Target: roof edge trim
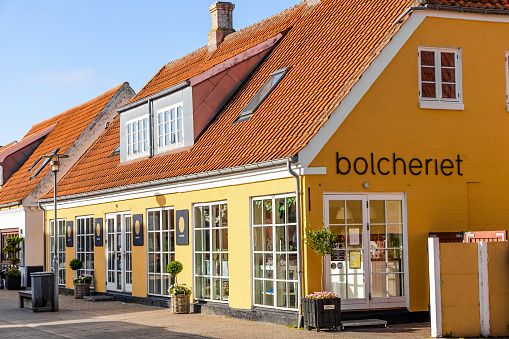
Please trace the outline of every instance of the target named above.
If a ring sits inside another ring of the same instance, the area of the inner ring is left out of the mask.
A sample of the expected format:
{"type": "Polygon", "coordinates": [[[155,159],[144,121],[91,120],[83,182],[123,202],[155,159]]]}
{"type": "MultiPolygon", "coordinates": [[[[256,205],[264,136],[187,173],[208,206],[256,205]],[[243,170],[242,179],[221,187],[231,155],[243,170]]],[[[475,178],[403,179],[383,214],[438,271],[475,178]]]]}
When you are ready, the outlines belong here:
{"type": "MultiPolygon", "coordinates": [[[[73,194],[65,196],[57,197],[57,201],[71,200],[71,199],[111,193],[131,189],[139,188],[156,185],[161,185],[174,182],[179,182],[199,178],[217,176],[230,173],[247,171],[253,169],[282,165],[286,166],[288,159],[291,161],[295,161],[296,157],[287,157],[279,159],[271,160],[258,163],[244,165],[222,169],[174,177],[167,178],[139,183],[109,188],[95,191],[73,194]]],[[[38,203],[46,203],[54,200],[53,198],[38,199],[38,203]]]]}
{"type": "MultiPolygon", "coordinates": [[[[22,205],[22,201],[15,201],[13,202],[12,202],[0,205],[0,208],[3,208],[10,207],[18,205],[22,205]]],[[[52,200],[51,198],[50,200],[52,200]]]]}
{"type": "Polygon", "coordinates": [[[283,34],[279,33],[274,36],[232,57],[193,77],[189,80],[192,87],[236,65],[266,50],[271,48],[278,43],[278,42],[283,36],[283,34]]]}
{"type": "Polygon", "coordinates": [[[7,157],[40,139],[44,137],[50,133],[56,126],[58,124],[55,124],[51,126],[36,134],[32,135],[32,136],[17,143],[12,146],[4,151],[0,153],[0,163],[4,163],[3,162],[7,157]]]}
{"type": "Polygon", "coordinates": [[[425,7],[426,9],[437,10],[441,10],[457,12],[466,12],[480,14],[490,14],[509,15],[509,10],[499,9],[479,8],[463,6],[452,6],[432,4],[426,4],[425,7]]]}
{"type": "Polygon", "coordinates": [[[116,110],[118,113],[126,112],[125,111],[145,103],[149,100],[153,100],[166,95],[190,85],[190,83],[187,79],[170,87],[138,100],[125,105],[121,107],[116,110]]]}

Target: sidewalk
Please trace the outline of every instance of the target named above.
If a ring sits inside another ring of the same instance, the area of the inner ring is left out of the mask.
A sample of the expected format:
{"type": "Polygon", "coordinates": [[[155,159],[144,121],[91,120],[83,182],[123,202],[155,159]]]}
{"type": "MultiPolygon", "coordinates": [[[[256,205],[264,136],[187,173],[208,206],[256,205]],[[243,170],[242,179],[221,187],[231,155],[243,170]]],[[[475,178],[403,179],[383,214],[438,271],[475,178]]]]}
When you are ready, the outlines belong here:
{"type": "Polygon", "coordinates": [[[359,339],[380,338],[420,338],[429,337],[430,333],[429,323],[415,324],[393,325],[386,328],[367,328],[334,332],[323,331],[319,332],[288,328],[284,326],[215,316],[204,314],[172,314],[169,309],[117,302],[94,302],[74,299],[74,296],[60,296],[60,312],[51,312],[35,313],[27,309],[18,309],[17,304],[17,291],[0,290],[0,338],[90,338],[94,337],[107,338],[237,338],[355,338],[359,339]]]}

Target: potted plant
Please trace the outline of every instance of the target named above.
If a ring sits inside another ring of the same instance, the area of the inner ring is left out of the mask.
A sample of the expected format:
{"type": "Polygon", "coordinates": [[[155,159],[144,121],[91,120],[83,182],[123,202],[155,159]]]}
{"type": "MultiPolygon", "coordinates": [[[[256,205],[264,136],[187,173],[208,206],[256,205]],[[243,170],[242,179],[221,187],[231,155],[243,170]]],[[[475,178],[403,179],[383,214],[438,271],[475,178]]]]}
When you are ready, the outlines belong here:
{"type": "Polygon", "coordinates": [[[19,290],[21,287],[21,274],[19,270],[18,265],[20,261],[19,257],[19,253],[21,250],[20,244],[23,240],[23,238],[16,236],[6,238],[6,245],[2,250],[8,255],[8,261],[11,265],[6,273],[6,288],[10,290],[19,290]]]}
{"type": "Polygon", "coordinates": [[[73,271],[77,271],[79,277],[73,280],[74,286],[74,293],[75,299],[83,299],[84,296],[90,296],[90,285],[93,279],[92,275],[85,274],[87,275],[79,275],[79,271],[83,266],[83,262],[79,259],[76,258],[70,261],[69,266],[73,271]]]}
{"type": "Polygon", "coordinates": [[[177,261],[172,261],[167,267],[167,271],[171,276],[175,278],[175,283],[168,290],[171,296],[171,308],[173,313],[189,313],[190,307],[190,295],[192,290],[184,284],[177,284],[177,275],[183,270],[183,266],[181,262],[177,261]]]}
{"type": "Polygon", "coordinates": [[[318,332],[321,328],[337,329],[341,322],[340,303],[340,299],[334,293],[330,292],[324,291],[324,260],[327,255],[333,254],[338,241],[338,235],[332,232],[327,228],[323,226],[319,229],[313,229],[307,228],[305,232],[306,236],[304,240],[309,247],[321,255],[321,287],[322,291],[313,293],[303,297],[304,325],[309,329],[316,328],[318,332]]]}

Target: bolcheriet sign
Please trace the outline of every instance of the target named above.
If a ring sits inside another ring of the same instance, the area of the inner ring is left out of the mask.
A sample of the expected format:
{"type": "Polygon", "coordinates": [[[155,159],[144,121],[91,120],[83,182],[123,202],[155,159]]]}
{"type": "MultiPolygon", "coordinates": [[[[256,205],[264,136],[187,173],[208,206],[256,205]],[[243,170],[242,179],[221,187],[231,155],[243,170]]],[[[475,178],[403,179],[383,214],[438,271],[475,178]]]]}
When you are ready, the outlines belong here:
{"type": "Polygon", "coordinates": [[[346,175],[353,171],[359,175],[370,174],[379,174],[383,175],[394,174],[400,174],[407,175],[407,172],[413,175],[443,175],[448,176],[455,174],[462,176],[461,167],[462,159],[458,153],[456,159],[452,160],[447,158],[441,159],[427,158],[423,159],[417,158],[413,158],[406,160],[397,156],[394,152],[391,157],[375,157],[374,153],[370,153],[370,158],[358,157],[353,160],[343,156],[340,157],[339,152],[336,152],[336,162],[337,174],[346,175]]]}

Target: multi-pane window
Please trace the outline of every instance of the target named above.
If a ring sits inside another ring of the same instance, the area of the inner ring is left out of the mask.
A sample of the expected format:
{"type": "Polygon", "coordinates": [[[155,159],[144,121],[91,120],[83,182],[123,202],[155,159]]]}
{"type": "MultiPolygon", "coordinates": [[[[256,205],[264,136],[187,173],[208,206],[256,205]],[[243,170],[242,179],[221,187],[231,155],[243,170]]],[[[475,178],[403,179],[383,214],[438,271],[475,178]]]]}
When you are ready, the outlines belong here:
{"type": "Polygon", "coordinates": [[[460,89],[461,85],[460,78],[460,56],[459,49],[427,48],[419,48],[419,92],[421,100],[456,102],[460,101],[460,89]]]}
{"type": "Polygon", "coordinates": [[[218,202],[220,203],[200,204],[194,206],[194,236],[195,270],[195,277],[194,294],[196,298],[224,302],[229,300],[228,235],[228,211],[226,202],[218,202]]]}
{"type": "Polygon", "coordinates": [[[295,195],[283,195],[258,198],[252,199],[252,229],[253,249],[254,305],[290,309],[297,309],[298,272],[296,209],[295,195]]]}
{"type": "Polygon", "coordinates": [[[128,157],[134,157],[148,152],[149,148],[148,118],[146,116],[135,120],[132,120],[127,123],[127,153],[128,157]]]}
{"type": "MultiPolygon", "coordinates": [[[[8,254],[2,250],[7,244],[7,238],[12,237],[19,236],[19,229],[17,228],[13,228],[11,229],[6,229],[0,230],[0,265],[7,265],[9,264],[8,259],[8,254]]],[[[18,256],[18,257],[21,261],[22,258],[22,253],[20,252],[18,256]]],[[[20,243],[20,247],[24,247],[24,242],[20,243]]]]}
{"type": "MultiPolygon", "coordinates": [[[[94,241],[93,220],[93,216],[87,217],[76,217],[76,258],[81,260],[83,262],[83,266],[79,273],[80,274],[85,274],[94,275],[94,241]]],[[[78,272],[75,273],[78,275],[78,272]]]]}
{"type": "Polygon", "coordinates": [[[58,283],[65,286],[65,271],[66,267],[65,254],[66,247],[65,240],[65,219],[58,219],[58,226],[56,232],[57,236],[55,240],[54,220],[50,220],[50,254],[49,258],[51,267],[53,267],[53,261],[55,246],[55,241],[58,241],[57,247],[58,269],[58,283]]]}
{"type": "Polygon", "coordinates": [[[179,145],[183,143],[183,121],[182,104],[171,106],[158,111],[157,116],[158,142],[159,148],[173,147],[179,145]]]}
{"type": "Polygon", "coordinates": [[[160,209],[152,209],[148,211],[148,261],[149,265],[148,274],[148,293],[154,295],[169,296],[168,288],[174,283],[174,279],[167,271],[167,266],[170,262],[175,260],[175,239],[174,212],[172,208],[162,208],[160,209]]]}

